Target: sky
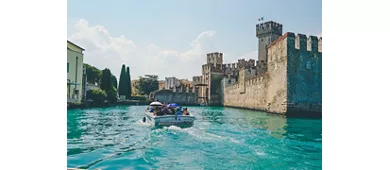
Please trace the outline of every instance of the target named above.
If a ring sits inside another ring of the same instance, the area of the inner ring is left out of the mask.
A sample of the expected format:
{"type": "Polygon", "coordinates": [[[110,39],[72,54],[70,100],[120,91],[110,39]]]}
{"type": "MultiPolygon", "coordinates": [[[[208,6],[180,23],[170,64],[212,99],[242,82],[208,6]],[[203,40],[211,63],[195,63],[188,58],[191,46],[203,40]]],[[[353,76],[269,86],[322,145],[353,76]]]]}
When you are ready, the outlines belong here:
{"type": "Polygon", "coordinates": [[[257,59],[257,39],[255,35],[255,28],[259,18],[263,16],[265,21],[273,21],[283,24],[283,33],[288,32],[300,33],[308,35],[322,36],[322,0],[247,0],[243,1],[235,0],[198,0],[190,1],[168,0],[151,0],[147,1],[139,0],[68,0],[67,13],[67,39],[84,48],[84,62],[94,66],[100,69],[109,68],[114,75],[119,79],[122,63],[130,67],[131,80],[147,74],[158,75],[160,80],[174,76],[178,78],[192,80],[192,77],[201,75],[201,65],[206,63],[206,53],[219,52],[223,53],[223,63],[236,63],[238,59],[257,59]]]}

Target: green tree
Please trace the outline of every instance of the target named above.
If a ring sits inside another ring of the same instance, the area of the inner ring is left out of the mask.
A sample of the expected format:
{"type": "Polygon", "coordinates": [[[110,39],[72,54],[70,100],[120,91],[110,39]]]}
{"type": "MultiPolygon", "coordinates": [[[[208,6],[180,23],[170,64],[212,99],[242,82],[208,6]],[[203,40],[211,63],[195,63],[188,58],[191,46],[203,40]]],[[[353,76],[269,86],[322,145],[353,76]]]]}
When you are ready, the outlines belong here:
{"type": "Polygon", "coordinates": [[[127,71],[126,74],[127,72],[126,79],[127,77],[126,86],[126,95],[129,100],[131,96],[131,91],[132,93],[131,88],[131,82],[130,75],[130,71],[129,67],[127,67],[127,71]]]}
{"type": "Polygon", "coordinates": [[[159,87],[158,76],[156,75],[145,75],[144,77],[140,76],[139,81],[138,85],[137,83],[137,88],[140,93],[140,94],[144,94],[149,95],[149,93],[155,91],[156,89],[157,91],[159,87]]]}
{"type": "Polygon", "coordinates": [[[117,79],[115,75],[111,75],[111,79],[113,80],[111,80],[113,85],[116,90],[118,87],[117,79]]]}
{"type": "Polygon", "coordinates": [[[87,82],[92,84],[99,83],[101,81],[102,71],[93,66],[92,66],[88,64],[83,64],[86,66],[87,82]]]}
{"type": "Polygon", "coordinates": [[[91,99],[96,103],[102,103],[107,96],[106,92],[100,89],[92,89],[94,90],[89,90],[87,93],[87,97],[91,99]]]}
{"type": "Polygon", "coordinates": [[[118,91],[119,95],[126,95],[125,86],[126,88],[126,68],[124,64],[123,63],[120,76],[119,80],[119,84],[118,91]]]}
{"type": "Polygon", "coordinates": [[[107,100],[111,102],[112,103],[116,103],[117,101],[117,92],[116,88],[113,88],[111,89],[106,92],[107,96],[107,100]]]}
{"type": "Polygon", "coordinates": [[[105,68],[102,72],[102,76],[100,86],[101,89],[107,92],[108,91],[112,89],[113,89],[114,86],[113,85],[111,75],[112,77],[111,71],[109,69],[105,68]]]}

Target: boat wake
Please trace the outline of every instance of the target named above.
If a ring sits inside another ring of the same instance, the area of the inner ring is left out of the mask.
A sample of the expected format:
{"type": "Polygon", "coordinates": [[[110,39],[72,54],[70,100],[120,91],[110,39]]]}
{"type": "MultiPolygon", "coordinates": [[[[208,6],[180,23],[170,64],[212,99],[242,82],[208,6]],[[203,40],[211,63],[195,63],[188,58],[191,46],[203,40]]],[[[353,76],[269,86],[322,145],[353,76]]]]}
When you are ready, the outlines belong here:
{"type": "Polygon", "coordinates": [[[135,125],[136,124],[138,126],[150,127],[153,125],[149,124],[151,123],[143,122],[142,118],[141,120],[136,121],[135,125]]]}
{"type": "Polygon", "coordinates": [[[198,139],[202,142],[207,141],[226,141],[238,144],[241,144],[241,142],[233,138],[229,137],[225,137],[221,136],[211,133],[207,132],[202,129],[192,128],[183,128],[176,126],[171,126],[167,127],[164,127],[160,129],[156,129],[155,132],[155,133],[159,133],[165,131],[169,131],[175,133],[175,132],[184,133],[192,136],[198,139]]]}

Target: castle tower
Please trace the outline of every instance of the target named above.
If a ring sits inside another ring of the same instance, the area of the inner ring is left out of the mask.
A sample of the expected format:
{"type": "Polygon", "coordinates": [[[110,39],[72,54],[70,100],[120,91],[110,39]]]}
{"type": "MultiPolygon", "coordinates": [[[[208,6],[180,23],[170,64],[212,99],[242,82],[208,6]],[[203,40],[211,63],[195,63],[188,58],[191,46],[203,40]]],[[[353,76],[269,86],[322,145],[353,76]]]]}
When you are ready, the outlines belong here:
{"type": "Polygon", "coordinates": [[[207,56],[207,64],[213,64],[215,66],[218,64],[223,64],[223,54],[221,53],[216,52],[212,53],[208,53],[207,56]]]}
{"type": "Polygon", "coordinates": [[[264,65],[267,61],[267,57],[266,56],[267,54],[266,47],[281,36],[282,36],[282,24],[277,23],[272,21],[269,21],[264,23],[258,24],[256,26],[256,36],[258,39],[258,60],[259,64],[264,63],[264,65]]]}

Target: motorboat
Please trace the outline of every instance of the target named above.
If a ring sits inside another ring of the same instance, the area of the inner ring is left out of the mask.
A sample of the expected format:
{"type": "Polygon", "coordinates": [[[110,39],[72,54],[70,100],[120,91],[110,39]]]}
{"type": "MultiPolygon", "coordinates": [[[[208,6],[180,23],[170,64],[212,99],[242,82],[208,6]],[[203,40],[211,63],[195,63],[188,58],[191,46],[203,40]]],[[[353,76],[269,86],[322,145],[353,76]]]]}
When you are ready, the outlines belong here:
{"type": "MultiPolygon", "coordinates": [[[[145,117],[143,118],[143,122],[151,124],[154,127],[172,126],[185,127],[191,127],[193,124],[195,120],[195,116],[193,116],[190,112],[189,115],[154,115],[154,113],[149,111],[149,109],[146,109],[145,113],[145,117]]],[[[154,102],[149,105],[152,106],[159,107],[163,105],[158,103],[156,103],[154,102]]],[[[166,107],[171,107],[169,108],[175,107],[179,108],[180,106],[176,104],[171,104],[166,107]]]]}

